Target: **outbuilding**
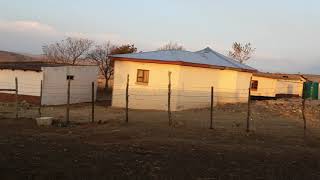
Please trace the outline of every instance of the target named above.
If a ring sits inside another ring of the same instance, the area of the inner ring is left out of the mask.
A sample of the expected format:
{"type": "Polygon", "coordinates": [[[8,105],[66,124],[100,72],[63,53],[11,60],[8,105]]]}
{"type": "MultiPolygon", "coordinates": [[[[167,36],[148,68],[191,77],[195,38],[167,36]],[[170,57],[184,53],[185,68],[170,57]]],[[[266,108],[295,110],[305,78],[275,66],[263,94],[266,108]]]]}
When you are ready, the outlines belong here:
{"type": "Polygon", "coordinates": [[[268,97],[272,98],[281,97],[300,97],[302,96],[303,88],[303,84],[305,80],[301,75],[295,74],[287,74],[273,73],[255,72],[253,75],[252,79],[251,94],[252,96],[261,97],[268,97]]]}
{"type": "MultiPolygon", "coordinates": [[[[16,87],[15,79],[17,78],[18,84],[18,90],[19,100],[25,100],[28,102],[37,104],[42,103],[42,105],[57,105],[66,104],[67,98],[68,80],[70,80],[70,103],[91,102],[92,82],[96,82],[98,74],[98,66],[88,66],[76,65],[74,66],[62,64],[56,64],[40,62],[8,62],[6,63],[0,63],[0,89],[15,89],[16,87]],[[41,90],[42,92],[42,98],[40,102],[40,99],[41,90]],[[42,83],[42,90],[41,87],[41,81],[42,83]]],[[[0,101],[12,101],[14,98],[14,92],[0,91],[0,101]]]]}
{"type": "Polygon", "coordinates": [[[156,51],[117,55],[110,56],[114,62],[114,82],[112,100],[112,106],[117,107],[125,107],[126,103],[126,90],[128,82],[129,100],[129,107],[135,109],[145,109],[166,110],[168,106],[168,94],[170,88],[170,95],[171,109],[175,111],[187,109],[207,107],[210,105],[211,87],[214,87],[214,104],[221,103],[234,103],[247,102],[248,98],[248,91],[252,74],[256,69],[240,63],[209,48],[195,52],[179,50],[174,50],[156,51]],[[126,80],[129,75],[129,81],[126,80]]]}

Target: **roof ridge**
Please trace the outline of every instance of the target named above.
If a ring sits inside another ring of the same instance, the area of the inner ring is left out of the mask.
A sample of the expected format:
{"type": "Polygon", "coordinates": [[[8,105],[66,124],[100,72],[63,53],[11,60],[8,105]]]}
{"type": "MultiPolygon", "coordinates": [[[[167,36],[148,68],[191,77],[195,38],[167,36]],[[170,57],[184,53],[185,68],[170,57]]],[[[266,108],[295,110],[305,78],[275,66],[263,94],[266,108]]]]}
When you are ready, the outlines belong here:
{"type": "Polygon", "coordinates": [[[256,71],[256,69],[244,64],[242,64],[217,52],[213,50],[209,47],[206,48],[199,51],[176,50],[158,50],[154,51],[142,52],[127,54],[120,54],[112,55],[109,57],[116,58],[141,59],[150,59],[166,61],[178,61],[194,63],[199,64],[205,64],[219,66],[224,67],[228,67],[242,69],[252,70],[256,71]]]}
{"type": "MultiPolygon", "coordinates": [[[[216,55],[222,59],[235,66],[240,67],[239,65],[240,63],[235,60],[221,54],[215,51],[209,47],[207,47],[204,49],[196,52],[198,53],[202,51],[208,51],[216,55]]],[[[247,67],[246,65],[242,64],[243,65],[247,67]]]]}

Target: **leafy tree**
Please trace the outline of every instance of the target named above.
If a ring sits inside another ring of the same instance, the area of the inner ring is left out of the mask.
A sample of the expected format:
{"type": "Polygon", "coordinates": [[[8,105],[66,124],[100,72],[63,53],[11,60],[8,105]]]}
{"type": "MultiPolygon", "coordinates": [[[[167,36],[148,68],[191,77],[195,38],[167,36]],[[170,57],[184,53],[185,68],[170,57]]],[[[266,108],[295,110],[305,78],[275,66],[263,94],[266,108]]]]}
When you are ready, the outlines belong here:
{"type": "Polygon", "coordinates": [[[237,60],[241,63],[243,63],[251,58],[252,54],[254,53],[256,49],[251,46],[251,43],[247,43],[243,45],[243,44],[236,42],[234,42],[231,51],[229,51],[229,56],[237,60]]]}
{"type": "Polygon", "coordinates": [[[69,37],[59,42],[53,44],[45,45],[42,48],[43,52],[49,62],[60,63],[72,64],[72,65],[76,64],[79,59],[84,59],[87,52],[89,51],[93,44],[93,41],[88,39],[80,38],[75,38],[69,37]]]}

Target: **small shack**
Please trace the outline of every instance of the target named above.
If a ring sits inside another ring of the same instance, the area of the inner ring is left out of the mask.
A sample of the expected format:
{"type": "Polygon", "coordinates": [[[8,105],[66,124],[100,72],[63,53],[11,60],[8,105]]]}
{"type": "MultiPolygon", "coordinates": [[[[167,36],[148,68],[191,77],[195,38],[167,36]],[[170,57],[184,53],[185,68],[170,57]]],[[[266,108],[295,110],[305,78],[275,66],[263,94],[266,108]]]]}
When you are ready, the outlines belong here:
{"type": "Polygon", "coordinates": [[[303,85],[306,80],[300,75],[296,74],[289,74],[271,73],[257,72],[255,73],[254,73],[252,78],[251,93],[253,96],[260,97],[273,97],[271,98],[280,97],[301,97],[303,92],[303,85]]]}
{"type": "MultiPolygon", "coordinates": [[[[19,101],[24,100],[30,103],[37,104],[42,103],[42,105],[59,105],[66,104],[67,98],[68,79],[70,79],[70,86],[71,92],[70,103],[78,103],[91,101],[92,82],[96,82],[98,74],[98,66],[88,66],[76,65],[74,66],[62,64],[57,64],[38,62],[8,62],[6,63],[0,63],[0,89],[15,89],[16,86],[15,81],[16,77],[18,81],[18,87],[19,101]],[[41,90],[42,92],[42,99],[40,100],[41,90]],[[41,81],[42,83],[42,90],[41,87],[41,81]]],[[[14,100],[14,92],[0,91],[0,101],[5,102],[14,100]]]]}

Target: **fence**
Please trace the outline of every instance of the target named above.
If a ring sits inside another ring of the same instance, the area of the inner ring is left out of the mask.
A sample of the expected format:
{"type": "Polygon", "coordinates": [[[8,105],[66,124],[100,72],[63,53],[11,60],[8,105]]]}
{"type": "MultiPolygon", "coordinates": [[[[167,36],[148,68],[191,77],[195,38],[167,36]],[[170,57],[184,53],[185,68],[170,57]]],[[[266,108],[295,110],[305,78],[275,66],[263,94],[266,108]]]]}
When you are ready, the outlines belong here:
{"type": "MultiPolygon", "coordinates": [[[[177,90],[172,88],[170,73],[169,72],[168,84],[167,88],[160,86],[160,88],[154,89],[150,94],[144,87],[140,93],[139,91],[140,85],[133,84],[129,85],[129,74],[127,80],[126,87],[115,87],[117,92],[120,92],[125,89],[125,94],[123,93],[113,94],[113,100],[118,99],[121,101],[125,99],[125,117],[127,123],[129,120],[129,111],[132,100],[134,105],[142,103],[147,104],[148,101],[157,101],[156,105],[162,104],[162,107],[157,107],[160,108],[167,107],[167,114],[168,122],[169,126],[172,126],[174,120],[172,117],[172,101],[176,101],[179,97],[183,97],[182,102],[188,104],[192,104],[194,109],[198,104],[202,108],[209,108],[209,113],[208,117],[210,124],[208,128],[213,129],[215,128],[214,117],[214,104],[216,104],[215,99],[231,99],[227,101],[234,102],[244,102],[247,104],[246,115],[246,131],[249,132],[251,128],[251,123],[254,123],[252,119],[252,101],[251,86],[246,89],[227,89],[211,87],[194,87],[190,89],[202,89],[199,91],[189,93],[189,92],[183,89],[182,93],[177,90]],[[201,106],[201,102],[202,104],[206,104],[209,106],[201,106]],[[165,96],[167,98],[167,102],[165,105],[165,96]]],[[[264,93],[269,94],[275,94],[278,90],[284,91],[288,89],[288,86],[281,87],[277,86],[277,90],[274,88],[259,88],[259,90],[263,90],[264,93]]],[[[305,109],[306,100],[302,99],[301,108],[303,123],[303,129],[306,130],[307,126],[307,122],[305,114],[306,107],[305,109]]],[[[115,103],[119,106],[121,106],[121,102],[115,103]]]]}
{"type": "MultiPolygon", "coordinates": [[[[129,84],[130,78],[128,74],[127,78],[127,82],[123,92],[118,94],[113,94],[113,98],[117,97],[125,102],[123,119],[126,124],[130,122],[131,103],[132,99],[138,98],[139,102],[156,101],[164,107],[166,107],[166,110],[161,112],[166,112],[166,116],[169,126],[173,126],[178,116],[186,112],[182,111],[181,112],[173,110],[173,104],[180,100],[180,102],[193,105],[193,107],[200,105],[198,109],[204,108],[208,110],[199,112],[203,115],[206,114],[203,118],[207,118],[206,122],[210,122],[206,126],[210,129],[215,129],[218,118],[215,110],[216,108],[216,101],[220,98],[236,100],[247,104],[245,122],[245,129],[248,133],[252,128],[253,121],[252,118],[252,109],[251,90],[249,86],[247,89],[232,89],[237,91],[236,95],[229,89],[216,88],[212,86],[210,87],[203,87],[199,86],[194,88],[199,89],[199,92],[189,92],[185,90],[182,93],[172,88],[170,73],[167,88],[163,87],[150,94],[143,94],[145,93],[134,90],[134,85],[129,84]],[[150,97],[156,98],[152,100],[150,97]]],[[[93,82],[89,85],[82,86],[78,85],[73,85],[71,80],[67,80],[67,89],[56,87],[49,87],[53,89],[59,89],[59,93],[46,93],[50,96],[66,95],[66,105],[62,106],[42,106],[43,95],[42,91],[44,85],[40,81],[39,101],[40,101],[38,106],[33,106],[31,110],[33,114],[29,116],[26,112],[22,112],[23,108],[19,102],[20,93],[37,93],[37,89],[32,89],[31,85],[20,82],[16,78],[15,83],[15,88],[0,89],[3,92],[15,92],[15,114],[16,118],[21,117],[26,117],[53,116],[59,116],[61,120],[67,123],[67,124],[75,120],[70,117],[70,112],[74,106],[75,110],[77,105],[72,105],[71,98],[75,95],[79,95],[78,89],[79,90],[86,88],[92,93],[82,94],[82,95],[90,97],[91,101],[86,107],[84,114],[89,115],[84,118],[84,121],[94,123],[97,113],[101,119],[101,113],[105,116],[111,116],[108,111],[103,111],[100,106],[96,106],[95,96],[96,98],[95,83],[93,82]],[[19,86],[23,86],[25,87],[30,86],[30,91],[20,91],[19,86]],[[34,109],[37,109],[37,116],[34,112],[34,109]],[[60,112],[65,111],[64,116],[60,112]],[[54,114],[59,112],[60,114],[54,114]]],[[[307,130],[307,122],[305,113],[306,109],[306,101],[304,98],[301,103],[301,108],[304,130],[307,130]]],[[[270,91],[275,91],[270,88],[265,88],[265,90],[270,89],[270,91]]]]}
{"type": "Polygon", "coordinates": [[[90,85],[82,85],[72,84],[72,80],[67,80],[67,88],[60,87],[56,87],[46,86],[50,90],[46,92],[47,97],[46,98],[50,97],[51,99],[58,98],[65,98],[65,102],[61,105],[47,106],[43,105],[43,100],[45,99],[43,96],[43,83],[41,80],[38,85],[34,84],[30,84],[18,81],[18,78],[15,78],[15,88],[12,88],[12,83],[6,82],[1,82],[1,87],[10,87],[1,89],[0,89],[2,105],[3,106],[1,114],[8,114],[13,111],[10,107],[12,104],[12,92],[14,92],[15,101],[14,102],[15,106],[14,113],[16,116],[16,120],[18,117],[22,117],[31,118],[40,117],[44,115],[54,115],[51,113],[44,113],[43,111],[49,108],[48,112],[49,111],[53,111],[53,109],[65,109],[65,113],[64,120],[67,124],[70,122],[70,112],[72,104],[71,100],[74,102],[82,102],[86,99],[91,99],[85,102],[91,104],[90,121],[94,122],[94,115],[95,99],[96,95],[95,82],[91,82],[90,85]],[[85,93],[80,91],[84,89],[89,89],[85,93]],[[30,113],[26,112],[30,110],[30,113]]]}

